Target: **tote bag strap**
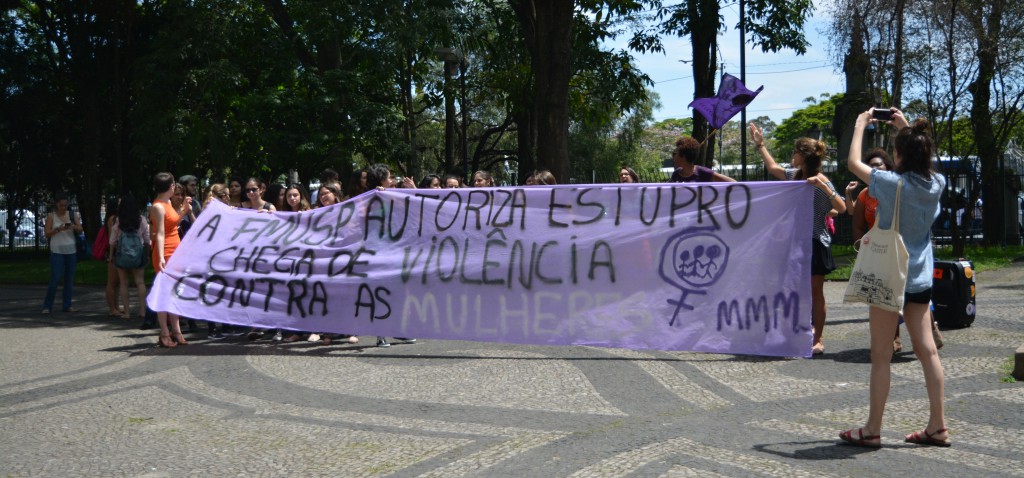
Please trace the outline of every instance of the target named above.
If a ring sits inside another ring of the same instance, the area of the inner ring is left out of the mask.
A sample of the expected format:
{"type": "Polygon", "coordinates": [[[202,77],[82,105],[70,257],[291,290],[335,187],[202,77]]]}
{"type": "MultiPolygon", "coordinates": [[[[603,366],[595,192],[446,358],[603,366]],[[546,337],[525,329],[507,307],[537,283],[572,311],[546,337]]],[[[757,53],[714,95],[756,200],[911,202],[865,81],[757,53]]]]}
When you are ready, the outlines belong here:
{"type": "Polygon", "coordinates": [[[894,209],[892,219],[892,223],[890,228],[897,233],[899,233],[900,201],[901,191],[903,183],[903,178],[901,177],[898,181],[897,189],[894,204],[894,209]]]}

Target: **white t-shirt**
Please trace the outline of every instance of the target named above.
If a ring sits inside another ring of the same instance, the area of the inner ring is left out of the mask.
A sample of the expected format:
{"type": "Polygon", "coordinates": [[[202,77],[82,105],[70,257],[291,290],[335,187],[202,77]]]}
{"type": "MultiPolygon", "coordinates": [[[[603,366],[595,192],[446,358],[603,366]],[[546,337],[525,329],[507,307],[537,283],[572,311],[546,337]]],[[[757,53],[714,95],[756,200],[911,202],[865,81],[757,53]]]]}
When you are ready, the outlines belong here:
{"type": "MultiPolygon", "coordinates": [[[[75,233],[71,228],[52,235],[49,240],[49,248],[52,253],[59,254],[76,254],[76,248],[75,233]]],[[[66,223],[72,222],[70,218],[70,212],[65,213],[64,217],[58,217],[56,212],[50,212],[52,228],[56,228],[66,223]]]]}

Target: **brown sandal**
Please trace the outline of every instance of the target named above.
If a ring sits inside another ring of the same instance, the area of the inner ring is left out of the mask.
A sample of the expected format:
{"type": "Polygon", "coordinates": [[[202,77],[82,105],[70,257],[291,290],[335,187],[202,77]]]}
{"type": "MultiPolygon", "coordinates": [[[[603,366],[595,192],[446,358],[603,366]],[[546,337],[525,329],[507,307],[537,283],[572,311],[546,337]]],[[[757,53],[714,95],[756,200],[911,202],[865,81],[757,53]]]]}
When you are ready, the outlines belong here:
{"type": "Polygon", "coordinates": [[[190,344],[186,341],[181,333],[178,333],[174,335],[174,340],[177,344],[184,345],[188,345],[190,344]]]}
{"type": "Polygon", "coordinates": [[[160,347],[169,348],[173,348],[177,345],[171,338],[170,334],[160,334],[158,343],[160,347]]]}
{"type": "Polygon", "coordinates": [[[839,437],[845,442],[851,445],[856,446],[870,448],[880,448],[881,446],[880,435],[871,435],[867,436],[863,435],[863,428],[859,428],[855,430],[858,432],[858,437],[853,437],[853,433],[854,429],[843,431],[839,433],[839,437]]]}
{"type": "Polygon", "coordinates": [[[939,439],[934,436],[948,431],[947,428],[942,428],[932,433],[928,433],[927,429],[907,435],[905,437],[905,442],[922,445],[944,447],[951,447],[951,438],[939,439]]]}

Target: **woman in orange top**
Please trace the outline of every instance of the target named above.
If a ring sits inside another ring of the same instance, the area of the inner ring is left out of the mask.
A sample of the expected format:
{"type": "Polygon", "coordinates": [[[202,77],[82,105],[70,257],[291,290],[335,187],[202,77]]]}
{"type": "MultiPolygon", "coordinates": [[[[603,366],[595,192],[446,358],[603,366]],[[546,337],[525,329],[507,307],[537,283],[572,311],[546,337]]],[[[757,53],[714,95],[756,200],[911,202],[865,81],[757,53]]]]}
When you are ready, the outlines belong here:
{"type": "MultiPolygon", "coordinates": [[[[150,209],[150,217],[152,225],[153,261],[154,267],[157,273],[161,273],[164,269],[167,261],[180,243],[178,232],[178,224],[181,218],[171,203],[171,198],[175,191],[174,187],[175,181],[171,173],[161,172],[154,177],[154,188],[157,194],[150,209]]],[[[160,327],[159,345],[163,347],[174,347],[178,344],[187,345],[180,328],[179,316],[166,312],[158,312],[158,320],[160,327]]],[[[182,209],[183,214],[189,214],[191,210],[191,197],[185,197],[182,209]]]]}
{"type": "MultiPolygon", "coordinates": [[[[864,188],[854,201],[853,193],[859,185],[859,181],[851,181],[845,189],[846,210],[853,218],[853,240],[857,241],[873,226],[877,207],[878,201],[868,194],[868,188],[864,188]]],[[[888,172],[894,168],[894,164],[885,151],[879,147],[869,151],[861,162],[873,169],[877,169],[888,172]]]]}

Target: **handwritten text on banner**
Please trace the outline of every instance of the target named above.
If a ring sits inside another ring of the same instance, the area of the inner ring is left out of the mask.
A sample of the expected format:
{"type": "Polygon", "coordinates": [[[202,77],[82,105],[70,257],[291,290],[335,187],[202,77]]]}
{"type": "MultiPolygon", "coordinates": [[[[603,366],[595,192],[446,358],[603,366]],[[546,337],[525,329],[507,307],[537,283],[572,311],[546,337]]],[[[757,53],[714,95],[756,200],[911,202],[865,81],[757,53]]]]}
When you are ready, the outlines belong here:
{"type": "Polygon", "coordinates": [[[479,189],[373,191],[335,206],[302,213],[265,213],[233,209],[215,202],[203,211],[156,282],[148,301],[152,309],[240,325],[322,332],[557,345],[567,344],[784,356],[810,355],[810,314],[811,186],[797,182],[757,182],[702,185],[569,186],[479,189]]]}

